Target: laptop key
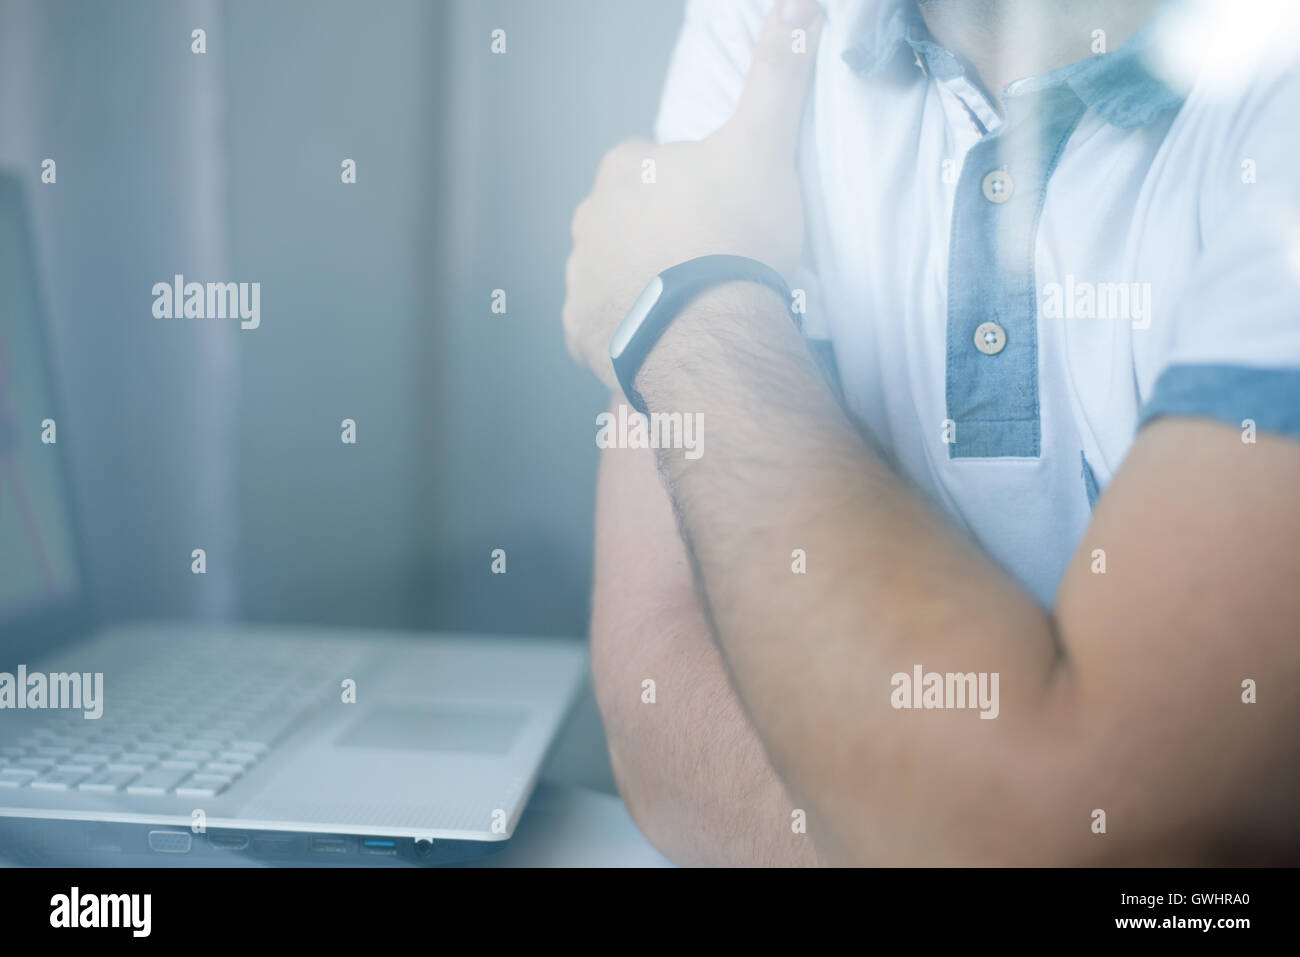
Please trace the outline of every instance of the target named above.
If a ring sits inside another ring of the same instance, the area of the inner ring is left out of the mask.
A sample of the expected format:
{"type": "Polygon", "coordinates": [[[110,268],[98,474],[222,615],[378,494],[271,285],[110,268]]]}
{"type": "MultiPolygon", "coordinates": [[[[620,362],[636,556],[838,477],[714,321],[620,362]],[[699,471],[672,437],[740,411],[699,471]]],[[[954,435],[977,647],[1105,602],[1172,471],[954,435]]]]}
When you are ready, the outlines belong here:
{"type": "Polygon", "coordinates": [[[229,745],[232,750],[239,752],[255,754],[259,754],[268,750],[269,742],[258,740],[252,740],[245,737],[230,741],[229,745]]]}
{"type": "Polygon", "coordinates": [[[144,773],[127,787],[127,793],[142,795],[163,795],[188,777],[191,772],[187,769],[181,769],[158,767],[144,773]]]}
{"type": "Polygon", "coordinates": [[[112,756],[118,753],[123,749],[115,743],[102,740],[83,744],[81,750],[88,753],[98,753],[112,756]]]}
{"type": "Polygon", "coordinates": [[[99,736],[83,745],[79,750],[111,754],[133,749],[133,738],[123,742],[112,739],[116,736],[99,736]]]}
{"type": "Polygon", "coordinates": [[[247,767],[257,762],[258,756],[254,754],[236,751],[226,751],[219,754],[215,760],[228,763],[236,764],[242,767],[247,767]]]}
{"type": "Polygon", "coordinates": [[[155,753],[142,752],[138,751],[127,751],[117,757],[116,763],[123,764],[140,765],[145,767],[149,767],[159,759],[159,755],[155,753]]]}
{"type": "MultiPolygon", "coordinates": [[[[287,715],[271,713],[265,714],[251,725],[242,737],[246,741],[268,745],[272,744],[286,733],[290,728],[296,724],[300,716],[298,713],[287,715]]],[[[243,750],[236,745],[231,745],[235,750],[243,750]]]]}
{"type": "Polygon", "coordinates": [[[100,736],[97,742],[99,746],[115,745],[120,749],[128,747],[134,744],[136,736],[119,732],[108,732],[100,736]]]}
{"type": "Polygon", "coordinates": [[[56,759],[68,756],[73,753],[73,748],[65,746],[43,745],[34,749],[33,755],[37,757],[56,759]]]}
{"type": "Polygon", "coordinates": [[[223,792],[233,782],[228,778],[216,775],[195,774],[176,788],[175,794],[181,797],[213,797],[223,792]]]}
{"type": "Polygon", "coordinates": [[[138,771],[109,770],[100,772],[79,784],[79,790],[97,792],[112,792],[121,791],[127,784],[138,776],[138,771]]]}
{"type": "Polygon", "coordinates": [[[243,765],[221,762],[210,762],[203,766],[203,773],[208,774],[224,775],[233,778],[242,774],[244,770],[243,765]]]}
{"type": "Polygon", "coordinates": [[[108,760],[108,756],[99,753],[89,752],[80,752],[74,754],[67,759],[66,763],[97,768],[106,764],[108,760]]]}
{"type": "Polygon", "coordinates": [[[107,769],[111,771],[130,772],[137,775],[143,773],[148,766],[147,764],[124,762],[114,760],[109,762],[107,769]]]}
{"type": "Polygon", "coordinates": [[[32,789],[65,791],[70,789],[87,776],[85,771],[69,771],[56,769],[33,781],[30,785],[32,789]]]}
{"type": "Polygon", "coordinates": [[[55,771],[76,772],[80,773],[83,777],[92,773],[96,770],[96,766],[76,763],[70,759],[56,765],[55,771]]]}
{"type": "Polygon", "coordinates": [[[47,758],[32,756],[17,759],[11,763],[16,768],[24,768],[39,771],[47,770],[53,766],[55,762],[51,759],[47,758]]]}
{"type": "Polygon", "coordinates": [[[151,736],[151,740],[162,744],[166,744],[173,747],[183,744],[186,737],[176,732],[168,731],[154,732],[151,736]]]}
{"type": "Polygon", "coordinates": [[[64,729],[55,734],[45,738],[42,746],[67,746],[75,748],[82,742],[89,739],[96,733],[94,727],[84,728],[74,728],[64,729]]]}
{"type": "Polygon", "coordinates": [[[208,750],[202,750],[187,748],[175,750],[171,755],[172,759],[178,760],[197,761],[195,762],[205,761],[212,757],[212,752],[208,750]]]}

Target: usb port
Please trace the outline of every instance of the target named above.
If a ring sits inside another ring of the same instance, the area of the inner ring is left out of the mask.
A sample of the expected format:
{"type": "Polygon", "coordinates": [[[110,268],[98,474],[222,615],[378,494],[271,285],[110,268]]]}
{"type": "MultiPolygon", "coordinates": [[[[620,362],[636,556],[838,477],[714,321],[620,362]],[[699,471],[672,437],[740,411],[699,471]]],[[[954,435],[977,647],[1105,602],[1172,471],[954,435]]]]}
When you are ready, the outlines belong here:
{"type": "Polygon", "coordinates": [[[311,839],[311,851],[319,853],[334,853],[345,854],[350,852],[350,840],[339,837],[324,837],[318,836],[311,839]]]}
{"type": "Polygon", "coordinates": [[[361,853],[366,854],[389,856],[396,856],[397,852],[396,841],[387,839],[364,839],[361,843],[361,853]]]}
{"type": "MultiPolygon", "coordinates": [[[[295,839],[286,837],[255,837],[252,843],[252,849],[255,854],[266,856],[285,856],[291,854],[295,849],[295,839]]],[[[297,846],[301,849],[301,843],[297,846]]]]}

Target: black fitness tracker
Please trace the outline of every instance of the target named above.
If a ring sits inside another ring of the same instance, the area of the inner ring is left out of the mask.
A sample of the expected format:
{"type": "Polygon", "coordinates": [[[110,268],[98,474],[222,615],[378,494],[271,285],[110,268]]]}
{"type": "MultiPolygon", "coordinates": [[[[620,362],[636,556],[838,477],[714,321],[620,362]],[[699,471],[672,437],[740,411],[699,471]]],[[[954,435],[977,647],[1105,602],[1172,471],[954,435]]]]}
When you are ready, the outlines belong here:
{"type": "Polygon", "coordinates": [[[691,299],[712,287],[733,281],[754,281],[773,289],[783,297],[789,306],[792,294],[788,284],[778,272],[760,261],[744,257],[727,255],[709,255],[689,260],[664,271],[650,281],[616,331],[610,343],[610,355],[618,382],[634,408],[645,415],[648,411],[642,398],[634,387],[635,378],[645,360],[666,329],[691,299]]]}

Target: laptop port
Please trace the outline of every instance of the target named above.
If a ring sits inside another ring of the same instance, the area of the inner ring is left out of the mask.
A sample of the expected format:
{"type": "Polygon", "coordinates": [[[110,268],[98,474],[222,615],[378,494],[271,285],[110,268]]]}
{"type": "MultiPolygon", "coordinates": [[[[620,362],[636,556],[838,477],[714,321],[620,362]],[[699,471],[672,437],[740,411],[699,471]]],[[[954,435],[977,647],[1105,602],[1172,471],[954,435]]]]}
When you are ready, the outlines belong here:
{"type": "Polygon", "coordinates": [[[386,856],[396,856],[397,852],[396,840],[386,839],[364,839],[361,843],[361,853],[366,854],[386,856]]]}
{"type": "Polygon", "coordinates": [[[148,834],[148,843],[151,850],[157,853],[173,853],[182,854],[187,853],[191,850],[192,842],[192,836],[189,832],[172,830],[151,830],[148,834]]]}
{"type": "Polygon", "coordinates": [[[311,839],[310,847],[313,852],[320,853],[348,854],[351,849],[351,841],[341,837],[328,837],[318,836],[311,839]]]}
{"type": "Polygon", "coordinates": [[[252,847],[255,854],[269,856],[285,856],[294,852],[294,838],[284,837],[259,837],[254,839],[252,847]]]}
{"type": "Polygon", "coordinates": [[[246,834],[234,834],[215,834],[209,835],[209,845],[215,849],[229,851],[244,851],[250,846],[250,836],[246,834]]]}

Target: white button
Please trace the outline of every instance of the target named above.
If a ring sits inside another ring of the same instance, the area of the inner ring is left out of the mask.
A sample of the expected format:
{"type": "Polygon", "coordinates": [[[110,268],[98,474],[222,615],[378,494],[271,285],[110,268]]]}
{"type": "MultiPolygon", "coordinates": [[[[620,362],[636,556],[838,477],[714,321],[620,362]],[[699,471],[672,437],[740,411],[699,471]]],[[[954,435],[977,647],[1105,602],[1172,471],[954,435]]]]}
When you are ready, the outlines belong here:
{"type": "Polygon", "coordinates": [[[998,204],[1006,203],[1012,196],[1015,188],[1014,181],[1009,173],[1004,170],[994,170],[987,174],[982,185],[984,196],[991,202],[998,204]]]}
{"type": "Polygon", "coordinates": [[[977,349],[987,355],[996,355],[1002,351],[1006,343],[1006,332],[997,322],[985,322],[978,327],[975,333],[974,340],[977,349]]]}

